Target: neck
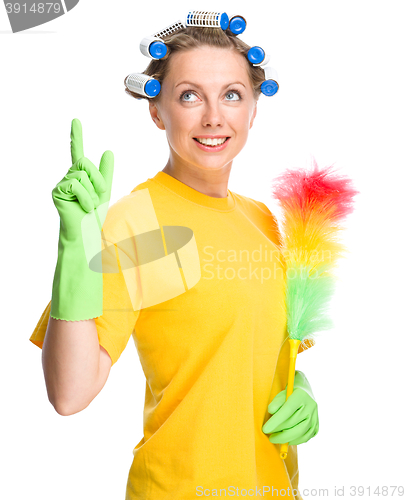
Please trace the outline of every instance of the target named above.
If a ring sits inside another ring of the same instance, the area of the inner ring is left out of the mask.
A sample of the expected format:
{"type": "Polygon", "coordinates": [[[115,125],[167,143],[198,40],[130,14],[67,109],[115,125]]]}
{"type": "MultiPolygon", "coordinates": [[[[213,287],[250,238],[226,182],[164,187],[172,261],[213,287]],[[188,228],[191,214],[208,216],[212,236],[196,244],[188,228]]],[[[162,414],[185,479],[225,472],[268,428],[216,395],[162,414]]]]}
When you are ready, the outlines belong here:
{"type": "Polygon", "coordinates": [[[232,162],[219,169],[214,169],[198,167],[186,163],[181,161],[175,161],[171,153],[166,166],[162,171],[167,174],[173,177],[192,188],[206,195],[217,198],[226,198],[228,194],[228,181],[231,170],[232,162]]]}

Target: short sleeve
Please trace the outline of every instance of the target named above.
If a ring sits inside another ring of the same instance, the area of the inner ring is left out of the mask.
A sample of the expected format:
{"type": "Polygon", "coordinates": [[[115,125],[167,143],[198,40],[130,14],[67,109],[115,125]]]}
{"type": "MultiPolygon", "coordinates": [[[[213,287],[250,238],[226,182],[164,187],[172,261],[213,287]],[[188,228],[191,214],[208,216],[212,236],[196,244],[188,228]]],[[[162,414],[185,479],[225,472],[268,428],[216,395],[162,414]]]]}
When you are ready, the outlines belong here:
{"type": "MultiPolygon", "coordinates": [[[[136,322],[140,314],[140,310],[134,310],[118,258],[116,245],[114,245],[117,257],[119,272],[111,273],[103,273],[103,314],[95,319],[96,326],[100,345],[107,351],[112,361],[112,365],[115,364],[124,350],[134,330],[136,322]]],[[[43,312],[32,334],[29,339],[32,343],[42,348],[50,316],[51,300],[43,312]]]]}
{"type": "Polygon", "coordinates": [[[256,200],[254,200],[261,210],[265,213],[267,217],[266,219],[267,235],[279,249],[282,244],[282,238],[276,217],[274,215],[264,203],[256,200]]]}

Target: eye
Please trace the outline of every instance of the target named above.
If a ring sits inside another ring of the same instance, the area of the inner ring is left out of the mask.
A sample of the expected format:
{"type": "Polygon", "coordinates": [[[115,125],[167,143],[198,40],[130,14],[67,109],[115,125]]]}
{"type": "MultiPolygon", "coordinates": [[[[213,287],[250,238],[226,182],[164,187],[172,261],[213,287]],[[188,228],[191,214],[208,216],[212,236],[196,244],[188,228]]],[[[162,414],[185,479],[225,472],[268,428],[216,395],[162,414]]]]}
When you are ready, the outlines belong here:
{"type": "Polygon", "coordinates": [[[180,96],[180,100],[184,101],[185,102],[195,102],[195,100],[194,100],[189,97],[194,96],[196,97],[194,93],[190,91],[184,91],[180,96]],[[185,99],[183,98],[186,97],[185,99]]]}
{"type": "Polygon", "coordinates": [[[226,93],[226,97],[234,95],[238,96],[238,99],[225,99],[228,101],[236,101],[241,100],[241,93],[236,90],[231,90],[226,93]]]}

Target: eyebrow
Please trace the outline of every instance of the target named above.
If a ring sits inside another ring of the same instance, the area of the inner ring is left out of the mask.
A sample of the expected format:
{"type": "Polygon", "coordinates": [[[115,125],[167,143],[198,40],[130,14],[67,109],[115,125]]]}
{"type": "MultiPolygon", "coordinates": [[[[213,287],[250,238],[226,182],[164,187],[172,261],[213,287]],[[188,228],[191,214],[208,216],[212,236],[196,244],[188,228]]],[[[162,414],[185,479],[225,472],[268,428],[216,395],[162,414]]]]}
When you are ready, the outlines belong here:
{"type": "MultiPolygon", "coordinates": [[[[175,86],[175,88],[183,84],[186,84],[194,86],[197,88],[201,89],[203,88],[199,85],[195,83],[187,81],[182,81],[175,86]]],[[[245,85],[241,82],[235,82],[227,84],[222,88],[226,88],[232,85],[238,84],[242,85],[245,89],[245,85]]]]}

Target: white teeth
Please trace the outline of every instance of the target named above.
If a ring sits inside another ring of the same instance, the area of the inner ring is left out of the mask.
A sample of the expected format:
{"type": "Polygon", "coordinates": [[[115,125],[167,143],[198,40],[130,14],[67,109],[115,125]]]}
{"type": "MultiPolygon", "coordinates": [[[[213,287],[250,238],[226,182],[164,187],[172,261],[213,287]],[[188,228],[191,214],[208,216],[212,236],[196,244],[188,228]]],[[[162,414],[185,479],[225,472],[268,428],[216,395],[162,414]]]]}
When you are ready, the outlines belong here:
{"type": "Polygon", "coordinates": [[[223,144],[226,140],[226,138],[213,139],[209,138],[197,138],[197,141],[205,145],[215,146],[223,144]]]}

